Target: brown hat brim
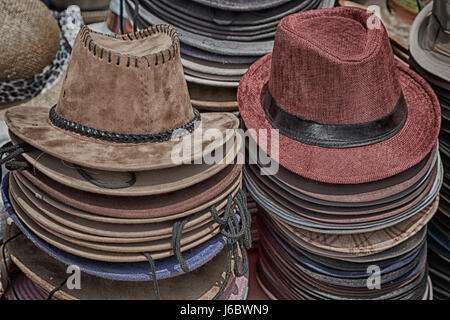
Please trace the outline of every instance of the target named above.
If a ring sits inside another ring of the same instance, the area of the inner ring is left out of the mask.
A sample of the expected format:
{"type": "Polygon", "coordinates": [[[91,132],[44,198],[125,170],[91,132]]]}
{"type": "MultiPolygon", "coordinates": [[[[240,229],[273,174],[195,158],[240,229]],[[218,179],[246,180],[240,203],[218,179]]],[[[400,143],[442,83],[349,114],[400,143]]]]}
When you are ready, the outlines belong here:
{"type": "Polygon", "coordinates": [[[168,194],[140,197],[115,197],[90,193],[82,191],[62,185],[48,178],[38,171],[34,172],[27,170],[17,171],[12,174],[25,185],[32,184],[44,192],[52,198],[67,205],[83,211],[99,215],[118,218],[145,219],[152,218],[154,222],[158,222],[171,220],[189,215],[206,209],[217,203],[219,197],[230,194],[241,182],[241,165],[231,165],[212,177],[189,188],[168,194]]]}
{"type": "MultiPolygon", "coordinates": [[[[144,171],[139,171],[135,173],[136,181],[132,186],[118,189],[104,188],[91,183],[80,175],[77,169],[73,164],[63,161],[48,154],[37,151],[28,152],[23,154],[24,158],[35,168],[53,180],[67,186],[88,192],[114,196],[144,196],[168,193],[184,189],[201,182],[213,176],[222,170],[235,159],[241,147],[242,139],[239,134],[232,138],[235,142],[232,148],[222,148],[227,150],[222,150],[223,159],[211,165],[205,164],[192,165],[188,164],[164,169],[144,171]]],[[[98,181],[108,184],[113,184],[122,183],[128,181],[130,177],[128,173],[105,171],[93,169],[84,169],[87,173],[98,181]]],[[[15,144],[20,144],[22,141],[10,132],[11,141],[15,144]]],[[[215,154],[219,154],[218,149],[215,154]]]]}
{"type": "MultiPolygon", "coordinates": [[[[140,250],[136,244],[128,244],[128,247],[133,249],[139,252],[119,252],[124,251],[125,245],[120,250],[117,244],[110,245],[106,244],[99,244],[69,237],[58,233],[42,226],[27,215],[20,205],[15,201],[14,197],[9,196],[13,208],[20,220],[36,235],[51,245],[63,251],[84,258],[99,261],[117,263],[123,263],[144,262],[148,260],[141,252],[148,252],[154,260],[163,259],[174,255],[173,249],[152,251],[155,247],[150,244],[144,244],[140,250]],[[105,251],[108,246],[109,251],[105,251]]],[[[187,244],[182,245],[180,249],[183,252],[196,247],[209,240],[221,231],[217,228],[216,230],[206,235],[187,244]]],[[[171,243],[169,238],[168,245],[171,243]]]]}
{"type": "MultiPolygon", "coordinates": [[[[20,198],[38,211],[38,215],[45,216],[45,219],[49,219],[52,225],[58,225],[80,233],[85,236],[87,240],[97,241],[109,243],[132,243],[162,239],[172,237],[173,231],[173,222],[145,223],[137,224],[127,224],[125,219],[118,219],[112,223],[101,221],[95,221],[78,215],[74,215],[58,209],[58,208],[49,204],[45,201],[34,197],[35,193],[29,190],[11,175],[11,190],[15,190],[16,195],[16,199],[20,198]],[[125,221],[122,225],[121,221],[125,221]]],[[[197,228],[213,221],[210,211],[206,210],[190,216],[183,229],[183,233],[197,228]]],[[[223,214],[223,209],[227,202],[226,200],[216,206],[219,215],[223,214]]],[[[233,196],[239,189],[238,188],[233,192],[233,196]]],[[[90,213],[83,213],[87,216],[90,213]]]]}
{"type": "Polygon", "coordinates": [[[232,137],[239,125],[239,120],[231,113],[208,113],[202,114],[201,126],[193,131],[187,138],[190,139],[191,146],[189,154],[182,155],[175,162],[172,158],[173,149],[182,151],[185,143],[183,138],[163,142],[145,143],[140,144],[107,142],[102,140],[83,136],[54,126],[49,119],[49,109],[45,107],[36,107],[31,113],[27,107],[18,106],[8,110],[5,115],[6,124],[13,133],[21,139],[38,149],[55,157],[84,167],[107,171],[119,171],[123,172],[136,171],[143,171],[167,168],[181,165],[183,161],[189,162],[201,159],[220,147],[232,137]],[[203,134],[199,134],[201,128],[205,133],[209,129],[219,130],[222,139],[207,139],[203,134]]]}
{"type": "MultiPolygon", "coordinates": [[[[225,277],[226,253],[224,249],[213,260],[201,267],[194,273],[188,273],[178,277],[158,281],[160,291],[162,299],[194,300],[212,299],[217,293],[225,277]],[[202,281],[197,280],[200,274],[202,281]]],[[[48,293],[57,287],[67,276],[67,266],[48,255],[37,251],[35,246],[24,236],[20,236],[9,244],[9,248],[13,262],[35,283],[48,293]]],[[[82,290],[69,290],[64,286],[55,293],[54,297],[58,299],[79,299],[83,300],[98,299],[112,300],[127,299],[156,299],[148,281],[121,281],[109,280],[82,273],[82,290]]],[[[233,276],[221,298],[226,299],[232,296],[238,299],[243,299],[247,288],[248,280],[247,276],[237,278],[233,276]],[[235,290],[237,286],[239,292],[234,295],[230,294],[230,287],[235,290]]]]}
{"type": "MultiPolygon", "coordinates": [[[[69,242],[71,238],[79,239],[88,242],[95,242],[99,244],[109,244],[105,246],[98,246],[98,248],[106,248],[103,250],[121,251],[128,252],[157,251],[166,250],[171,248],[171,243],[172,233],[168,233],[156,235],[149,233],[145,233],[145,228],[149,227],[150,231],[159,231],[153,224],[141,225],[131,225],[127,229],[141,230],[138,234],[130,232],[127,237],[123,237],[123,234],[117,225],[94,224],[88,221],[84,226],[85,228],[78,227],[75,223],[66,223],[67,219],[71,222],[72,215],[61,215],[53,214],[48,206],[45,208],[41,208],[35,205],[20,189],[14,180],[10,179],[10,193],[12,197],[26,215],[41,227],[57,236],[60,235],[69,242]],[[98,230],[93,226],[99,226],[98,230]],[[67,240],[63,236],[68,236],[67,240]]],[[[197,240],[210,233],[214,233],[218,226],[212,219],[207,219],[198,223],[183,228],[181,245],[197,240]]]]}
{"type": "Polygon", "coordinates": [[[278,171],[272,178],[280,183],[285,185],[294,190],[316,199],[324,200],[328,202],[358,203],[363,202],[370,202],[388,198],[394,195],[406,190],[415,184],[426,175],[435,161],[436,147],[434,147],[430,154],[417,165],[397,175],[378,181],[361,184],[356,184],[341,185],[322,183],[310,180],[295,174],[281,166],[278,171]]]}
{"type": "Polygon", "coordinates": [[[332,237],[327,235],[309,231],[294,227],[279,220],[277,222],[291,234],[294,238],[313,246],[330,251],[344,253],[353,256],[361,256],[373,254],[386,250],[395,246],[411,237],[420,231],[433,216],[437,210],[439,203],[439,196],[431,204],[421,211],[408,219],[393,226],[372,232],[347,235],[336,235],[332,237]]]}

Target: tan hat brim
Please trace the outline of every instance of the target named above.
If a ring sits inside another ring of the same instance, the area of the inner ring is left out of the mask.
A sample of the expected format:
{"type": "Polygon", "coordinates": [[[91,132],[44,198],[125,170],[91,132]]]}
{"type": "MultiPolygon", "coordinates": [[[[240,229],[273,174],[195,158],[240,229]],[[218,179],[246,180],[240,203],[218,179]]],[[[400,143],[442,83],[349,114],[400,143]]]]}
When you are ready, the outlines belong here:
{"type": "MultiPolygon", "coordinates": [[[[211,165],[205,164],[192,165],[188,164],[170,168],[135,172],[136,181],[132,186],[118,189],[103,188],[93,184],[81,176],[73,164],[63,161],[48,154],[38,151],[34,151],[23,154],[24,158],[35,168],[50,178],[64,185],[85,191],[100,194],[115,196],[144,196],[168,193],[184,189],[208,179],[222,170],[235,159],[241,147],[242,139],[240,135],[236,135],[234,138],[234,144],[232,148],[222,148],[230,150],[221,150],[223,159],[211,165]]],[[[130,179],[129,174],[120,172],[106,171],[91,169],[86,169],[89,175],[97,180],[107,184],[115,184],[124,182],[130,179]]],[[[10,132],[11,141],[15,144],[20,144],[22,141],[10,132]]]]}
{"type": "Polygon", "coordinates": [[[220,147],[234,135],[240,121],[231,113],[206,113],[202,114],[201,126],[193,131],[189,136],[185,136],[191,144],[190,153],[181,155],[175,162],[172,154],[173,150],[183,150],[183,145],[187,144],[183,138],[161,142],[136,144],[108,142],[93,138],[82,136],[72,132],[55,127],[49,120],[49,109],[44,107],[36,107],[31,113],[29,108],[18,106],[12,108],[5,113],[5,121],[10,130],[21,139],[38,149],[55,157],[84,167],[108,171],[126,172],[131,171],[144,171],[174,167],[180,165],[182,161],[194,161],[202,158],[220,147]],[[219,130],[222,139],[209,139],[199,132],[201,127],[204,133],[209,129],[219,130]]]}

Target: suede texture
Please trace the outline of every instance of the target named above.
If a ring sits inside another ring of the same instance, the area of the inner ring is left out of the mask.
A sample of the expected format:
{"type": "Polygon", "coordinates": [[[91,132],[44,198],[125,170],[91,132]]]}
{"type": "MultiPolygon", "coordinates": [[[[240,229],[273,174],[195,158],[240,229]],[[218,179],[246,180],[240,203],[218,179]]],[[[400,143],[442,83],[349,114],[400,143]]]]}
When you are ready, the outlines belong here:
{"type": "MultiPolygon", "coordinates": [[[[27,227],[37,236],[56,248],[74,255],[88,259],[99,261],[117,263],[127,263],[144,262],[148,260],[141,252],[148,252],[154,260],[164,259],[175,255],[171,246],[171,239],[166,239],[149,242],[126,244],[107,244],[87,241],[83,239],[75,238],[56,232],[52,229],[48,228],[48,224],[43,228],[44,222],[41,218],[39,223],[28,215],[23,208],[26,208],[30,213],[33,210],[22,201],[21,206],[15,201],[14,194],[10,192],[10,200],[16,214],[27,227]]],[[[196,247],[208,241],[221,231],[217,228],[209,231],[199,233],[191,232],[190,236],[181,242],[181,251],[183,252],[196,247]]]]}
{"type": "MultiPolygon", "coordinates": [[[[117,37],[101,35],[83,26],[77,36],[56,109],[57,114],[66,119],[94,129],[123,134],[146,134],[159,133],[178,128],[192,121],[194,116],[181,63],[178,38],[174,29],[167,25],[158,25],[135,33],[117,37]]],[[[233,115],[228,113],[203,114],[192,133],[180,139],[172,139],[163,142],[131,143],[119,143],[80,135],[72,131],[62,129],[53,125],[49,119],[49,106],[35,108],[33,112],[23,106],[13,107],[5,113],[5,120],[9,128],[16,136],[40,150],[55,157],[84,167],[108,171],[143,171],[173,167],[200,159],[220,147],[234,135],[240,121],[233,115]],[[208,129],[217,129],[221,133],[220,138],[207,137],[208,129]],[[174,150],[188,151],[178,155],[175,161],[173,156],[174,150]]]]}
{"type": "MultiPolygon", "coordinates": [[[[12,176],[10,177],[12,187],[17,184],[16,190],[12,189],[17,195],[16,200],[20,203],[19,197],[23,199],[30,208],[34,209],[39,215],[46,216],[42,219],[48,219],[54,225],[62,228],[66,228],[70,229],[74,232],[79,232],[87,236],[97,237],[106,243],[133,243],[163,239],[172,237],[173,227],[173,223],[169,222],[130,224],[113,223],[104,221],[97,221],[86,219],[80,216],[74,215],[52,206],[43,200],[36,198],[34,193],[35,189],[30,189],[12,176]]],[[[203,226],[213,221],[210,211],[208,211],[194,214],[190,216],[188,221],[183,228],[183,233],[190,231],[203,226]]],[[[217,208],[219,215],[223,214],[224,204],[217,208]]]]}
{"type": "MultiPolygon", "coordinates": [[[[118,189],[109,189],[96,186],[83,178],[72,164],[60,160],[48,154],[38,151],[34,151],[23,154],[23,157],[35,168],[53,180],[70,187],[85,191],[94,193],[118,196],[143,196],[167,193],[183,189],[205,180],[211,177],[226,168],[227,164],[232,163],[236,157],[241,147],[242,137],[236,134],[234,146],[228,150],[224,146],[216,150],[216,155],[220,151],[224,157],[222,161],[211,165],[205,164],[199,164],[193,165],[189,164],[165,169],[135,172],[136,182],[130,187],[118,189]]],[[[90,175],[99,181],[109,184],[124,183],[130,179],[130,174],[123,172],[114,172],[89,169],[85,169],[90,175]]],[[[10,131],[11,141],[15,144],[23,142],[10,131]]]]}
{"type": "MultiPolygon", "coordinates": [[[[121,218],[109,217],[95,214],[69,206],[63,202],[54,199],[46,193],[36,187],[25,179],[22,179],[18,176],[14,178],[24,193],[33,195],[28,197],[31,201],[43,210],[49,211],[54,215],[64,217],[63,222],[75,229],[96,234],[128,238],[130,241],[138,237],[161,237],[171,235],[173,228],[173,220],[190,215],[189,221],[185,225],[184,230],[189,230],[192,226],[212,218],[208,207],[197,210],[192,210],[171,216],[166,217],[148,218],[121,218]],[[33,196],[37,194],[41,195],[39,199],[33,196]]],[[[219,213],[222,214],[222,210],[226,205],[228,195],[235,196],[242,187],[241,181],[238,181],[207,205],[215,206],[219,213]]]]}
{"type": "Polygon", "coordinates": [[[165,27],[144,30],[136,34],[116,38],[96,33],[85,26],[80,31],[73,47],[71,59],[56,110],[58,114],[64,118],[95,129],[124,134],[146,134],[157,133],[177,128],[191,121],[194,117],[180,59],[179,42],[174,29],[165,27]]]}
{"type": "Polygon", "coordinates": [[[108,142],[79,135],[53,126],[48,119],[49,110],[45,107],[36,107],[32,112],[26,107],[18,106],[8,110],[5,115],[5,120],[9,128],[16,136],[40,150],[62,160],[85,167],[107,171],[143,171],[173,167],[181,165],[173,161],[172,154],[173,150],[182,150],[183,145],[191,145],[190,152],[180,155],[180,160],[187,161],[200,159],[220,147],[234,135],[239,123],[238,119],[231,113],[214,113],[202,114],[201,129],[196,129],[183,143],[183,139],[141,144],[108,142]],[[220,131],[222,139],[206,139],[204,135],[210,127],[220,131]]]}
{"type": "Polygon", "coordinates": [[[142,197],[119,197],[95,194],[82,191],[62,185],[48,178],[39,172],[34,172],[26,170],[19,172],[15,172],[12,174],[25,184],[26,180],[34,185],[55,199],[77,209],[100,215],[121,218],[158,218],[165,217],[169,220],[180,217],[180,215],[188,215],[209,208],[213,204],[217,202],[217,198],[223,194],[226,190],[234,190],[241,182],[241,165],[228,166],[228,167],[212,177],[187,189],[166,194],[142,197]]]}

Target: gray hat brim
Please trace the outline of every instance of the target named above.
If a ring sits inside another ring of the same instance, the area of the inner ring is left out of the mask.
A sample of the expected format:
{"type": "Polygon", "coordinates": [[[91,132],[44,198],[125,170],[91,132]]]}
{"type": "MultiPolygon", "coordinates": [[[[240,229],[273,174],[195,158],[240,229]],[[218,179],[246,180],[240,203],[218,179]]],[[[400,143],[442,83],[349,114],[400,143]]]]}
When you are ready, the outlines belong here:
{"type": "Polygon", "coordinates": [[[423,44],[426,28],[427,27],[432,10],[432,3],[429,3],[417,16],[412,26],[409,39],[410,45],[410,51],[411,55],[420,67],[424,69],[435,76],[440,78],[450,83],[450,57],[426,49],[423,44]]]}

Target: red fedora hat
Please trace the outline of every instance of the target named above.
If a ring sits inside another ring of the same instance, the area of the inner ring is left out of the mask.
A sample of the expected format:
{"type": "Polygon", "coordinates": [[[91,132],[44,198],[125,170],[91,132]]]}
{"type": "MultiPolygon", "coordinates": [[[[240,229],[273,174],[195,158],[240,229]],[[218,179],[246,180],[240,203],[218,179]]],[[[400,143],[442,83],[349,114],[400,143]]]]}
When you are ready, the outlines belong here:
{"type": "MultiPolygon", "coordinates": [[[[371,13],[355,8],[334,8],[296,14],[284,18],[277,27],[273,53],[265,56],[252,65],[241,81],[238,92],[238,100],[240,112],[247,128],[254,129],[253,138],[258,139],[259,129],[279,129],[279,161],[282,166],[295,173],[307,178],[327,183],[342,184],[354,184],[375,181],[395,175],[412,167],[424,159],[436,143],[440,127],[440,109],[438,101],[430,86],[418,75],[394,60],[387,33],[383,25],[373,28],[371,13]]],[[[268,133],[268,141],[259,146],[275,160],[277,155],[267,148],[271,143],[268,133]]]]}

